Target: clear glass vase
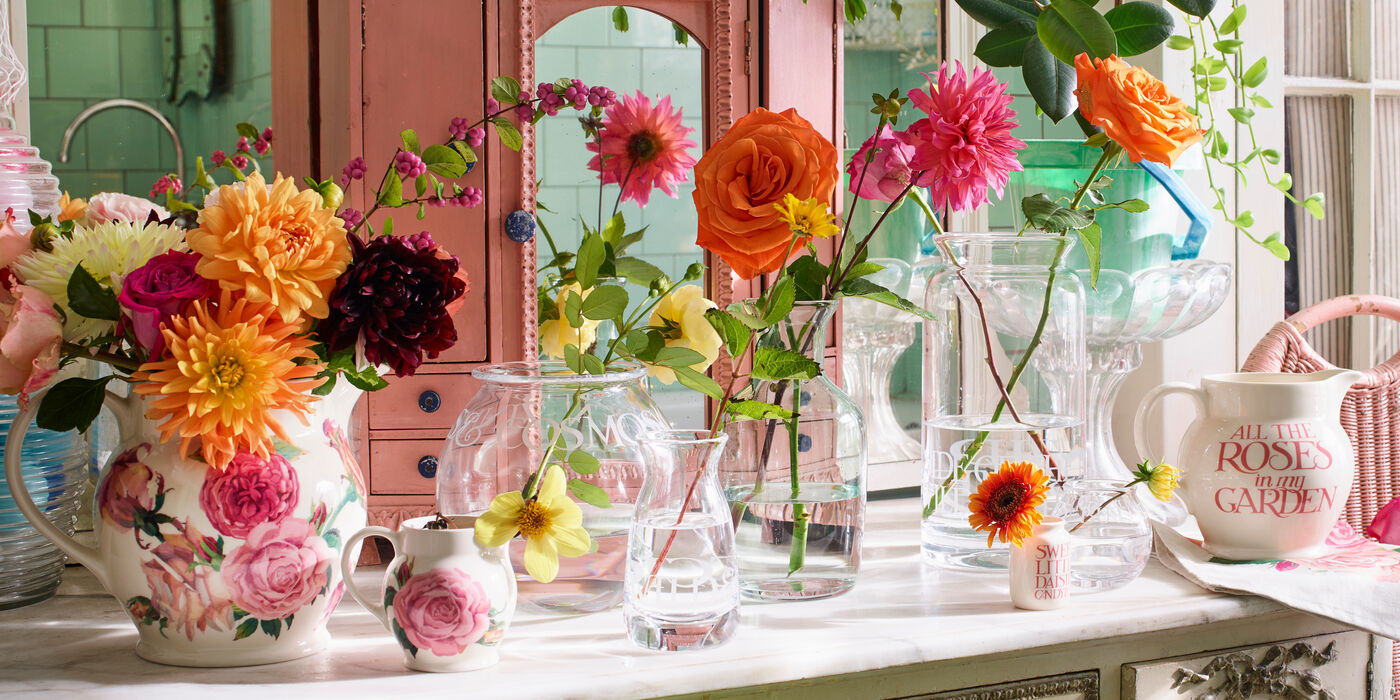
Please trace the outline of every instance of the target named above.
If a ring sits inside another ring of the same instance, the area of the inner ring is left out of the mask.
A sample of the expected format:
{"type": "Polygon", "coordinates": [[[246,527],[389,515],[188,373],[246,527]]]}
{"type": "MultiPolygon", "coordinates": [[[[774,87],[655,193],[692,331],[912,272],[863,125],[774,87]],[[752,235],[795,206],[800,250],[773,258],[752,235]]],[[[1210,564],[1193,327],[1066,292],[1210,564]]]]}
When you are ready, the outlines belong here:
{"type": "Polygon", "coordinates": [[[1152,529],[1146,513],[1132,490],[1123,488],[1123,482],[1094,479],[1082,479],[1066,483],[1052,513],[1064,520],[1071,539],[1070,556],[1071,586],[1077,590],[1102,591],[1121,587],[1136,578],[1144,569],[1152,548],[1152,529]]]}
{"type": "Polygon", "coordinates": [[[923,554],[937,566],[956,569],[1006,570],[1009,556],[1005,542],[988,547],[986,533],[973,530],[968,523],[968,501],[980,482],[1007,461],[1035,463],[1051,477],[1052,486],[1082,474],[1085,412],[1085,294],[1078,276],[1064,264],[1074,240],[1045,234],[962,234],[941,236],[937,241],[944,263],[929,281],[925,305],[935,318],[925,324],[925,456],[922,498],[925,505],[921,534],[923,554]]]}
{"type": "Polygon", "coordinates": [[[675,430],[647,434],[642,442],[648,470],[639,492],[629,536],[623,609],[628,636],[635,644],[648,649],[676,651],[717,646],[729,640],[738,627],[740,599],[733,527],[717,474],[727,435],[711,436],[709,431],[675,430]]]}
{"type": "Polygon", "coordinates": [[[639,440],[643,434],[670,427],[646,388],[644,367],[634,362],[617,363],[604,374],[578,375],[558,361],[508,363],[479,367],[472,372],[482,386],[463,410],[442,449],[437,474],[437,506],[444,515],[478,515],[486,511],[496,494],[521,489],[546,461],[563,466],[569,479],[581,479],[604,490],[611,504],[606,509],[580,502],[584,526],[597,545],[595,550],[578,558],[561,558],[558,576],[550,584],[538,583],[526,573],[523,561],[525,543],[517,537],[509,546],[519,585],[519,604],[528,610],[563,613],[597,612],[618,605],[622,599],[627,536],[645,471],[639,440]]]}
{"type": "MultiPolygon", "coordinates": [[[[822,373],[809,380],[756,381],[753,398],[791,410],[792,419],[744,420],[730,423],[725,430],[730,439],[721,466],[721,478],[735,523],[740,587],[746,598],[776,600],[818,599],[839,594],[853,587],[859,567],[865,505],[866,456],[864,423],[857,405],[822,373]]],[[[828,327],[836,308],[835,301],[797,302],[788,318],[761,334],[757,347],[792,351],[810,358],[823,368],[828,327]]]]}

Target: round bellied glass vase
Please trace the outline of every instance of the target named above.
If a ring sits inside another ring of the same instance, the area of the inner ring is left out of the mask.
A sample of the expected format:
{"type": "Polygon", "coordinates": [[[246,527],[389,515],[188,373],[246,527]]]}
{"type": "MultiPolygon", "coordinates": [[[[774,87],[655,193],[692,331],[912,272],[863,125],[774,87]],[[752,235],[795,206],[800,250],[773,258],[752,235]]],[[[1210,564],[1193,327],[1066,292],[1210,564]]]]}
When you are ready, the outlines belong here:
{"type": "Polygon", "coordinates": [[[1055,234],[945,234],[936,241],[944,263],[929,281],[925,306],[935,318],[925,324],[924,462],[922,548],[925,558],[939,567],[969,570],[1006,570],[1010,551],[1003,541],[989,547],[986,533],[975,531],[968,522],[968,503],[981,481],[1006,462],[1030,462],[1050,476],[1053,502],[1057,485],[1083,474],[1086,349],[1085,332],[1085,293],[1079,277],[1065,263],[1075,241],[1055,234]]]}
{"type": "Polygon", "coordinates": [[[1121,481],[1094,479],[1082,479],[1066,483],[1053,513],[1063,520],[1070,539],[1071,585],[1075,590],[1106,591],[1124,586],[1141,574],[1151,553],[1153,536],[1150,521],[1136,494],[1147,490],[1145,485],[1126,489],[1121,481]]]}
{"type": "Polygon", "coordinates": [[[601,374],[576,374],[562,361],[543,360],[486,365],[472,371],[481,386],[459,416],[441,451],[436,479],[438,508],[446,516],[475,516],[486,512],[496,494],[524,488],[545,464],[560,464],[567,472],[570,494],[579,502],[585,528],[597,546],[581,557],[561,558],[558,573],[552,582],[540,583],[526,573],[524,563],[525,542],[517,537],[508,547],[519,585],[519,605],[527,611],[561,613],[592,613],[617,606],[622,601],[628,532],[645,471],[639,440],[642,434],[671,427],[646,388],[646,370],[638,362],[616,362],[601,374]],[[606,505],[596,501],[599,491],[606,496],[606,505]],[[589,494],[594,503],[585,502],[580,494],[589,494]]]}
{"type": "Polygon", "coordinates": [[[791,417],[733,421],[724,429],[730,440],[721,464],[721,479],[736,528],[736,548],[740,588],[745,598],[765,600],[801,600],[823,598],[843,593],[854,585],[860,564],[867,468],[864,420],[856,403],[826,376],[824,361],[828,327],[837,307],[833,301],[797,302],[788,317],[760,334],[756,348],[756,375],[778,367],[772,362],[805,358],[811,379],[754,380],[752,399],[780,407],[791,417]]]}

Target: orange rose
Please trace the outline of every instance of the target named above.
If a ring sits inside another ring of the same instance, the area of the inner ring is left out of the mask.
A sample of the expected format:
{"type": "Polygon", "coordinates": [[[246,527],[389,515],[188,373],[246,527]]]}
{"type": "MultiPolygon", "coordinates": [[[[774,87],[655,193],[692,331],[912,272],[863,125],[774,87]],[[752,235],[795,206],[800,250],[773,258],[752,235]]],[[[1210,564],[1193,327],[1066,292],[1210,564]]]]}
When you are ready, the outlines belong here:
{"type": "Polygon", "coordinates": [[[779,268],[794,234],[776,207],[787,193],[803,200],[815,198],[829,205],[840,172],[836,147],[791,108],[779,114],[759,107],[737,121],[694,167],[696,187],[693,196],[698,215],[697,244],[721,257],[741,278],[748,279],[779,268]]]}
{"type": "Polygon", "coordinates": [[[1080,54],[1075,61],[1078,87],[1075,92],[1081,114],[1091,123],[1102,128],[1108,136],[1122,147],[1134,163],[1145,159],[1170,166],[1184,150],[1201,140],[1204,131],[1199,128],[1197,118],[1187,111],[1187,105],[1168,90],[1164,84],[1143,68],[1130,66],[1116,56],[1105,59],[1090,59],[1087,54],[1080,54]]]}

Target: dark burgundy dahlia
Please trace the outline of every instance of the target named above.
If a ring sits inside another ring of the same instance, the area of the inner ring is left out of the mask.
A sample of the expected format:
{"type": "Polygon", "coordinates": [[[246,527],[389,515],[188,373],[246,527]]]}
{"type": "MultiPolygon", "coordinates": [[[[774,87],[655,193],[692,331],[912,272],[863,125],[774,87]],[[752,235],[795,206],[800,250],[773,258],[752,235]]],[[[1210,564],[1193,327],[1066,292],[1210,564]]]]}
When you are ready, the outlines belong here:
{"type": "Polygon", "coordinates": [[[410,236],[377,236],[367,243],[351,235],[352,262],[337,283],[329,300],[330,314],[318,324],[318,333],[332,353],[362,342],[365,357],[370,363],[388,365],[396,376],[411,376],[426,358],[433,358],[456,343],[457,335],[451,316],[457,302],[469,288],[457,259],[438,248],[427,231],[410,236]]]}

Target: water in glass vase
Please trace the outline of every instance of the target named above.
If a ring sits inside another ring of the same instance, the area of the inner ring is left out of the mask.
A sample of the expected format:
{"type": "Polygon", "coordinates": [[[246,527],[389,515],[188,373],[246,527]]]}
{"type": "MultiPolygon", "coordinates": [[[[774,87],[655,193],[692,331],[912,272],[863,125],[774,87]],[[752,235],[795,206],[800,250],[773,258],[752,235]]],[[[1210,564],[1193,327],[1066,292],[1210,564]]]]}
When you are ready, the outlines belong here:
{"type": "Polygon", "coordinates": [[[739,577],[741,590],[746,597],[758,599],[816,599],[840,594],[854,586],[860,562],[860,549],[865,498],[857,484],[801,482],[795,499],[791,490],[769,482],[756,491],[752,486],[732,488],[725,492],[735,517],[736,548],[739,554],[739,577]],[[800,551],[800,566],[793,571],[795,551],[800,551]],[[806,528],[805,547],[801,545],[801,527],[806,528]],[[794,550],[794,529],[800,544],[794,550]]]}
{"type": "Polygon", "coordinates": [[[699,648],[721,644],[730,638],[739,620],[739,589],[734,566],[733,541],[728,533],[730,525],[720,514],[688,513],[678,524],[676,513],[657,512],[634,524],[628,563],[624,611],[630,637],[642,647],[669,650],[699,648]],[[665,551],[660,568],[655,565],[665,551]]]}
{"type": "Polygon", "coordinates": [[[561,557],[558,575],[551,583],[542,584],[527,574],[524,565],[524,555],[526,543],[523,539],[514,539],[509,544],[509,553],[515,570],[518,589],[518,604],[522,610],[560,614],[582,614],[603,611],[618,605],[623,596],[623,575],[627,553],[627,533],[624,529],[606,534],[589,533],[597,545],[596,550],[579,557],[561,557]]]}

